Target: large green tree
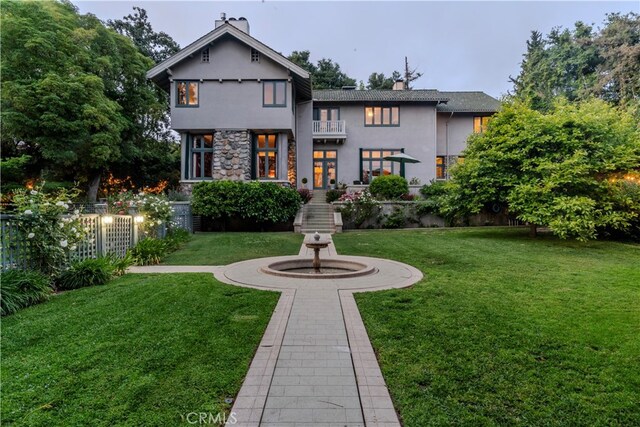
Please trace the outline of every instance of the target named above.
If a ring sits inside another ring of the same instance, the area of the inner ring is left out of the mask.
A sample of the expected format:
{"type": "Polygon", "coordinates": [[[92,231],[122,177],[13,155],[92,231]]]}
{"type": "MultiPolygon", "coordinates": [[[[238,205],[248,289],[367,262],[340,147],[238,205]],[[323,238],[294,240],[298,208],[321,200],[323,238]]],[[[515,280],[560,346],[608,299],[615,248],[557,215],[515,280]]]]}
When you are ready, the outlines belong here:
{"type": "Polygon", "coordinates": [[[506,103],[491,121],[486,132],[472,136],[465,151],[465,162],[453,168],[447,211],[465,215],[476,213],[494,203],[506,205],[510,213],[531,225],[534,232],[536,226],[547,226],[562,238],[594,239],[603,230],[629,230],[640,223],[640,194],[635,176],[640,170],[640,132],[636,121],[627,111],[613,107],[601,100],[592,100],[572,104],[562,100],[553,104],[547,112],[537,111],[521,102],[506,103]]]}
{"type": "Polygon", "coordinates": [[[392,89],[394,84],[401,76],[398,71],[394,71],[390,77],[386,77],[384,73],[378,73],[374,72],[369,76],[366,88],[371,90],[372,89],[392,89]]]}
{"type": "Polygon", "coordinates": [[[356,86],[356,80],[346,75],[341,69],[339,64],[334,62],[330,59],[324,58],[320,59],[315,66],[310,60],[310,52],[307,50],[303,51],[293,51],[287,58],[310,73],[312,78],[312,85],[314,89],[339,89],[345,86],[356,86]]]}
{"type": "Polygon", "coordinates": [[[146,71],[153,65],[153,61],[141,54],[130,40],[107,28],[94,15],[80,15],[70,2],[34,2],[9,0],[2,3],[1,54],[2,76],[2,144],[11,143],[42,159],[44,177],[76,180],[86,185],[88,198],[95,201],[101,177],[115,164],[125,159],[137,158],[140,136],[149,129],[146,124],[157,122],[166,111],[166,105],[160,101],[154,88],[146,82],[146,71]]]}
{"type": "Polygon", "coordinates": [[[571,101],[582,100],[594,95],[617,104],[636,104],[640,98],[640,15],[631,13],[626,15],[614,14],[608,15],[601,30],[595,32],[592,27],[581,22],[577,22],[573,29],[554,28],[546,37],[534,30],[527,42],[527,50],[523,57],[520,74],[511,80],[514,85],[514,94],[517,99],[523,100],[536,109],[543,110],[551,108],[557,96],[562,96],[571,101]]]}

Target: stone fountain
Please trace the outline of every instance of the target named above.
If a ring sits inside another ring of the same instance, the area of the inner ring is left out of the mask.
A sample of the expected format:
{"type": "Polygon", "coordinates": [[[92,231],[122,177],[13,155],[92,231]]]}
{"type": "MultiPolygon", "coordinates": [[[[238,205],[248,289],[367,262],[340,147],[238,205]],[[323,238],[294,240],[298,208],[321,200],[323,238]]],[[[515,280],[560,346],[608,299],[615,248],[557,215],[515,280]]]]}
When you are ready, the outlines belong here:
{"type": "Polygon", "coordinates": [[[320,241],[321,237],[317,230],[313,236],[313,241],[309,242],[305,242],[305,246],[314,250],[314,256],[312,265],[314,270],[314,273],[319,274],[321,273],[320,266],[321,266],[319,254],[321,249],[327,248],[331,242],[328,240],[320,241]]]}

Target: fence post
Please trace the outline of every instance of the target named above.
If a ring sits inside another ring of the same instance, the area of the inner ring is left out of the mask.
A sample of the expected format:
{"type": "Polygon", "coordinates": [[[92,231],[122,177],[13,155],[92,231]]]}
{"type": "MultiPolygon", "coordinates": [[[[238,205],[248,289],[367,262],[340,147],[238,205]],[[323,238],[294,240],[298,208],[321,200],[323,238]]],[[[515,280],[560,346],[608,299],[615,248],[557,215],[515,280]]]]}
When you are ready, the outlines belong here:
{"type": "Polygon", "coordinates": [[[133,247],[137,244],[139,237],[139,226],[135,216],[133,216],[132,219],[132,232],[131,237],[132,235],[131,243],[131,247],[133,247]]]}
{"type": "Polygon", "coordinates": [[[99,252],[98,256],[103,256],[107,255],[108,248],[107,235],[107,229],[108,223],[114,220],[109,216],[110,221],[106,219],[108,217],[104,215],[99,215],[99,223],[98,232],[100,240],[100,245],[97,246],[99,252]]]}

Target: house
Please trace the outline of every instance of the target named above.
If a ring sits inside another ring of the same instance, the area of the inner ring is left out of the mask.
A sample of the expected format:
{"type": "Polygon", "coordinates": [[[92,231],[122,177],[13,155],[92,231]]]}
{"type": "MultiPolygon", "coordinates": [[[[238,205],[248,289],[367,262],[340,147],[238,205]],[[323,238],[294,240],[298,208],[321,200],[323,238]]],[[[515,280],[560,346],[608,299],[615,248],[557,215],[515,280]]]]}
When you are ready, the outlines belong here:
{"type": "Polygon", "coordinates": [[[170,94],[172,128],[181,135],[181,182],[187,192],[195,182],[214,179],[286,181],[299,188],[304,177],[314,189],[327,188],[333,180],[350,184],[367,183],[379,175],[397,174],[426,183],[433,179],[447,179],[447,165],[460,161],[467,137],[472,133],[482,131],[488,119],[500,107],[497,100],[481,92],[442,92],[434,89],[404,90],[402,80],[396,83],[393,90],[357,90],[350,86],[339,90],[312,90],[310,73],[249,35],[249,22],[245,19],[223,18],[215,22],[215,29],[150,70],[147,76],[170,94]],[[422,162],[404,165],[384,160],[385,156],[403,151],[422,162]]]}

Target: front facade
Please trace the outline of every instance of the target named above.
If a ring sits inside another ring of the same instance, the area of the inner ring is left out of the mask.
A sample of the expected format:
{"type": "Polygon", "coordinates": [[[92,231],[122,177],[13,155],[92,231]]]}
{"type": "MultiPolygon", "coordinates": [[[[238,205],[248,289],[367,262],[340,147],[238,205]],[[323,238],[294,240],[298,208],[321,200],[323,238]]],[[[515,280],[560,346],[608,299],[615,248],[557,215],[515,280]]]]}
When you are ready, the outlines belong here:
{"type": "Polygon", "coordinates": [[[250,36],[248,22],[242,18],[216,21],[215,29],[148,72],[148,77],[170,93],[172,128],[180,134],[182,154],[181,175],[183,187],[187,191],[194,182],[220,179],[288,182],[300,188],[307,178],[309,188],[329,188],[332,183],[367,184],[378,175],[397,174],[422,183],[447,178],[447,166],[461,159],[467,137],[475,131],[482,131],[488,119],[499,107],[498,101],[481,92],[442,92],[435,90],[403,90],[401,81],[394,90],[357,90],[353,89],[311,91],[311,77],[306,71],[250,36]],[[402,165],[382,158],[401,151],[417,159],[422,163],[402,165]]]}

